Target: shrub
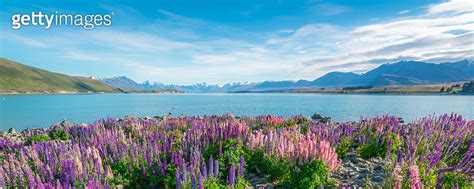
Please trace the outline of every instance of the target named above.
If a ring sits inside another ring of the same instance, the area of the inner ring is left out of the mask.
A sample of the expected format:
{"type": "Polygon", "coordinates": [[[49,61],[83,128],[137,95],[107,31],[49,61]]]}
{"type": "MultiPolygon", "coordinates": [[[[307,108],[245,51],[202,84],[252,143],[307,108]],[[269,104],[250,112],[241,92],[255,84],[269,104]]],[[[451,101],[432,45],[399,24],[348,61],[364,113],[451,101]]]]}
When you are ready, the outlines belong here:
{"type": "Polygon", "coordinates": [[[29,145],[35,142],[42,142],[51,140],[51,139],[48,135],[40,134],[38,135],[36,135],[26,139],[25,144],[25,145],[29,145]]]}
{"type": "Polygon", "coordinates": [[[345,139],[345,140],[338,144],[336,148],[336,152],[339,158],[344,158],[352,145],[352,141],[351,143],[348,139],[345,139]]]}
{"type": "Polygon", "coordinates": [[[467,188],[472,187],[472,183],[469,181],[469,177],[463,174],[461,174],[454,172],[445,172],[447,173],[443,173],[442,179],[443,177],[442,184],[442,188],[455,188],[456,184],[458,186],[457,188],[467,188]]]}
{"type": "Polygon", "coordinates": [[[238,179],[234,187],[234,189],[245,189],[246,187],[252,185],[249,182],[242,178],[238,178],[238,179]]]}
{"type": "MultiPolygon", "coordinates": [[[[203,151],[203,157],[207,159],[208,159],[212,156],[214,158],[219,161],[219,167],[225,170],[228,170],[230,165],[232,164],[236,165],[240,163],[240,158],[242,155],[245,159],[249,158],[249,154],[245,151],[242,142],[232,138],[231,138],[222,142],[222,156],[218,155],[220,154],[219,144],[220,143],[216,142],[206,147],[203,151]]],[[[226,179],[228,175],[228,171],[224,171],[222,176],[226,179]]]]}
{"type": "Polygon", "coordinates": [[[292,171],[289,179],[285,185],[289,188],[303,188],[308,189],[313,188],[317,188],[321,186],[329,186],[334,184],[334,181],[331,179],[329,179],[329,170],[327,165],[323,162],[319,160],[315,160],[317,161],[312,161],[305,164],[299,166],[295,166],[295,171],[292,171]]]}
{"type": "Polygon", "coordinates": [[[57,129],[53,129],[49,134],[49,137],[54,140],[69,140],[70,138],[69,133],[64,131],[62,128],[55,128],[57,129]]]}
{"type": "Polygon", "coordinates": [[[370,137],[368,142],[360,146],[359,145],[358,151],[360,157],[365,158],[365,159],[375,157],[386,157],[389,153],[394,155],[398,148],[399,142],[399,138],[395,135],[392,133],[386,133],[377,140],[376,136],[374,134],[370,137]]]}
{"type": "Polygon", "coordinates": [[[385,155],[386,147],[385,149],[384,145],[380,146],[375,143],[367,143],[369,144],[365,144],[359,147],[358,152],[361,157],[367,159],[367,158],[376,157],[381,157],[385,155]]]}
{"type": "Polygon", "coordinates": [[[286,179],[292,171],[292,167],[289,161],[271,156],[264,156],[263,149],[257,149],[249,153],[250,155],[248,162],[250,168],[252,172],[258,173],[262,177],[269,177],[273,181],[282,181],[286,179]]]}
{"type": "Polygon", "coordinates": [[[225,189],[226,187],[225,185],[221,183],[219,179],[212,177],[207,178],[204,182],[204,188],[209,189],[225,189]]]}

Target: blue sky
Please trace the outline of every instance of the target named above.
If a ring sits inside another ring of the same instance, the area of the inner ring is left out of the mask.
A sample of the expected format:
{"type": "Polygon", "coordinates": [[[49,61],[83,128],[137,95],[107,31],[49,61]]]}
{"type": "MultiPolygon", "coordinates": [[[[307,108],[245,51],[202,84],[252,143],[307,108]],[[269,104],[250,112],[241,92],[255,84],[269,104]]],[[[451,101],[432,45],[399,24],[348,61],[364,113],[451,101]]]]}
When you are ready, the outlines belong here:
{"type": "Polygon", "coordinates": [[[413,0],[387,1],[378,0],[336,1],[259,1],[251,0],[229,1],[106,1],[24,0],[20,1],[8,0],[0,2],[0,56],[29,65],[71,75],[109,77],[125,75],[137,81],[151,80],[169,84],[190,84],[201,82],[216,84],[248,81],[313,79],[332,71],[343,71],[364,72],[383,63],[401,60],[418,60],[434,62],[454,61],[474,57],[474,2],[466,0],[442,1],[413,0]],[[80,27],[54,27],[48,30],[38,27],[24,27],[15,31],[11,26],[11,14],[30,13],[34,11],[46,13],[93,14],[109,14],[113,11],[112,26],[85,30],[80,27]]]}

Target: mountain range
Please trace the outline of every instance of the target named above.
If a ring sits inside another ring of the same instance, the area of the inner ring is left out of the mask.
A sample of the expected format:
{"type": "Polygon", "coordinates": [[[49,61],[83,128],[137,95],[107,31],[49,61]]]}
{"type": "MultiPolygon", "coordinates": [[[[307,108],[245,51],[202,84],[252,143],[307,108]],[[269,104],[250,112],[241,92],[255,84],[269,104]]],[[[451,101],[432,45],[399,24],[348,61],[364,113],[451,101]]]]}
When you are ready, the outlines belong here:
{"type": "Polygon", "coordinates": [[[200,83],[192,85],[167,85],[162,83],[146,81],[142,83],[138,83],[124,76],[100,79],[99,80],[91,77],[84,77],[70,76],[52,72],[29,66],[5,59],[0,58],[0,93],[28,92],[41,93],[51,93],[102,92],[173,92],[182,91],[190,93],[201,93],[250,92],[287,92],[295,90],[306,90],[326,88],[367,87],[402,85],[419,85],[456,82],[474,81],[474,62],[468,59],[456,62],[438,64],[415,61],[403,61],[384,64],[363,74],[359,74],[348,72],[331,72],[316,79],[312,80],[284,81],[274,81],[230,83],[223,85],[209,85],[205,83],[200,83]]]}
{"type": "Polygon", "coordinates": [[[280,92],[298,89],[332,88],[339,87],[372,86],[407,85],[418,85],[453,82],[467,81],[474,80],[474,61],[466,59],[461,61],[436,64],[417,61],[403,61],[384,64],[363,74],[358,74],[350,72],[331,72],[314,80],[282,81],[269,81],[249,83],[230,83],[222,86],[216,85],[209,85],[205,83],[200,83],[192,85],[167,85],[157,82],[146,81],[142,83],[138,83],[124,76],[103,79],[100,81],[118,88],[133,90],[175,89],[191,93],[224,92],[280,92]]]}

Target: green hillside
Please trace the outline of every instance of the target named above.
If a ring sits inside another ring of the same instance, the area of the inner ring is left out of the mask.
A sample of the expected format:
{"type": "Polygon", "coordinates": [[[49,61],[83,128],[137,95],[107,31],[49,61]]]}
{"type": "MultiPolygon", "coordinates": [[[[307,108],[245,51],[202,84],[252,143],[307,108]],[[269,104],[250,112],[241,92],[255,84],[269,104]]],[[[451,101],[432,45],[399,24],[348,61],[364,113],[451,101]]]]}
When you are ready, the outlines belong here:
{"type": "Polygon", "coordinates": [[[2,58],[0,58],[0,93],[10,93],[14,92],[23,93],[27,92],[38,93],[74,93],[81,92],[79,93],[94,92],[120,92],[119,90],[94,79],[83,77],[74,77],[62,74],[50,72],[48,71],[28,66],[2,58]]]}

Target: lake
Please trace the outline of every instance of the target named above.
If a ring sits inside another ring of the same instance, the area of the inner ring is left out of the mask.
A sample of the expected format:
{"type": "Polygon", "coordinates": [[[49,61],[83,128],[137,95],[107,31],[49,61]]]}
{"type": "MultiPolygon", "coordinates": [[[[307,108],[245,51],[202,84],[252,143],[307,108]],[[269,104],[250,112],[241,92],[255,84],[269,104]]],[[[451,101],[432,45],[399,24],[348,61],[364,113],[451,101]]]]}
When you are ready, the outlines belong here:
{"type": "Polygon", "coordinates": [[[299,114],[310,116],[318,111],[326,116],[330,116],[336,121],[357,121],[362,116],[371,116],[387,114],[399,116],[408,121],[412,121],[423,116],[436,115],[444,113],[458,113],[470,120],[474,120],[474,96],[410,95],[352,95],[330,94],[281,94],[267,93],[265,94],[68,94],[62,95],[58,94],[26,95],[0,95],[0,130],[6,130],[13,127],[17,129],[46,127],[66,119],[70,122],[80,123],[91,122],[101,118],[112,117],[118,118],[128,115],[143,116],[153,116],[171,113],[175,116],[182,114],[187,115],[206,115],[231,113],[237,116],[271,114],[275,115],[288,116],[299,114]]]}

